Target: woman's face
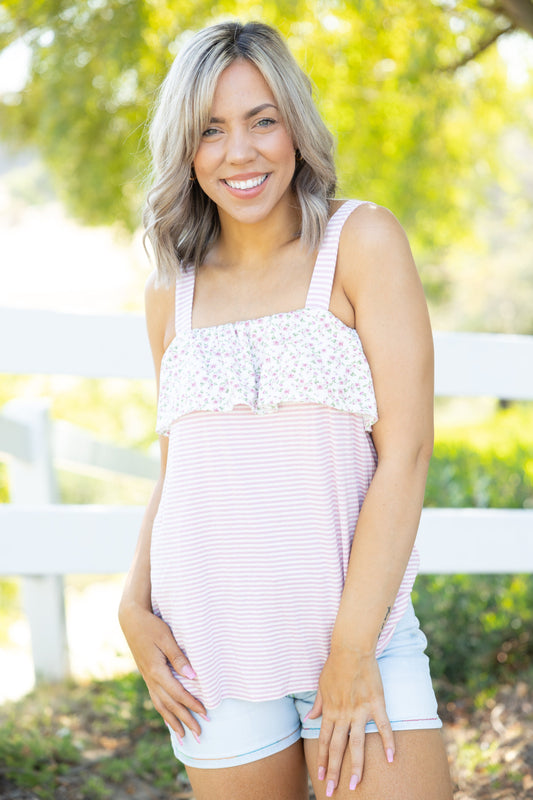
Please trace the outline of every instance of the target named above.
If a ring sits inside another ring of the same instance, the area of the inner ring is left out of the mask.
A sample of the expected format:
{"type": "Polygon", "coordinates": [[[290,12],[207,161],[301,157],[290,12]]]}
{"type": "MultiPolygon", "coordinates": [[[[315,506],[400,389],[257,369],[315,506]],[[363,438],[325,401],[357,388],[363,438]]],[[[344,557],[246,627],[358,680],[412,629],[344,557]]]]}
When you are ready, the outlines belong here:
{"type": "Polygon", "coordinates": [[[237,60],[222,72],[214,94],[209,127],[203,132],[200,145],[193,162],[199,186],[217,204],[222,223],[225,215],[244,223],[255,223],[265,220],[275,209],[284,208],[291,200],[291,183],[295,168],[295,149],[290,135],[285,126],[271,90],[258,69],[248,61],[237,60]]]}

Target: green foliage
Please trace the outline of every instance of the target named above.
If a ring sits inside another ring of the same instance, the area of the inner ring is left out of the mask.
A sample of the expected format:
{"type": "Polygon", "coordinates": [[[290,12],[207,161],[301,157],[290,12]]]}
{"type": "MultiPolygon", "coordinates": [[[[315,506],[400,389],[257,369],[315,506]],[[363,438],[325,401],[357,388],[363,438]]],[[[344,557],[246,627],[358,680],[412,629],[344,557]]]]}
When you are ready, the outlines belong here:
{"type": "Polygon", "coordinates": [[[456,770],[465,771],[470,774],[478,774],[486,772],[490,775],[498,771],[501,767],[497,764],[491,763],[491,759],[495,754],[498,748],[499,742],[493,741],[489,746],[482,747],[479,742],[471,742],[463,743],[458,750],[457,757],[456,770]]]}
{"type": "MultiPolygon", "coordinates": [[[[525,125],[520,108],[521,93],[507,84],[505,66],[494,47],[460,69],[448,69],[476,50],[476,43],[508,24],[481,4],[419,3],[409,0],[355,3],[290,0],[263,3],[260,8],[249,0],[143,2],[118,0],[40,2],[36,0],[5,0],[0,13],[0,48],[22,38],[32,51],[31,77],[23,91],[5,96],[0,104],[0,127],[3,137],[14,145],[35,146],[48,164],[60,196],[75,214],[89,223],[123,222],[132,229],[137,226],[148,160],[145,123],[159,84],[187,32],[221,19],[258,17],[281,28],[296,56],[314,80],[325,119],[337,137],[341,194],[365,197],[392,208],[409,231],[420,257],[467,233],[465,222],[485,199],[486,186],[502,176],[498,145],[504,125],[525,125]]],[[[426,287],[435,294],[441,290],[443,277],[435,267],[427,273],[426,287]]]]}
{"type": "MultiPolygon", "coordinates": [[[[429,641],[433,675],[453,694],[478,691],[482,688],[513,678],[516,672],[527,668],[533,654],[533,575],[475,575],[431,576],[418,576],[413,597],[416,608],[429,641]]],[[[466,427],[448,427],[437,432],[434,458],[430,468],[426,501],[428,506],[517,508],[533,506],[533,409],[526,404],[499,411],[487,419],[466,427]]],[[[502,547],[506,539],[502,530],[502,547]]]]}
{"type": "Polygon", "coordinates": [[[0,728],[0,769],[6,778],[21,787],[33,789],[44,800],[52,800],[55,796],[54,790],[63,774],[73,765],[79,764],[81,756],[68,731],[62,729],[58,732],[43,734],[41,717],[34,729],[21,729],[16,719],[11,719],[0,728]]]}
{"type": "Polygon", "coordinates": [[[113,793],[112,789],[108,788],[102,779],[97,775],[90,775],[83,784],[81,788],[81,796],[86,800],[105,800],[108,798],[112,797],[113,793]]]}
{"type": "Polygon", "coordinates": [[[127,789],[124,784],[134,776],[150,785],[166,788],[175,787],[179,766],[172,753],[167,730],[149,700],[145,685],[138,674],[130,674],[114,680],[92,682],[89,687],[71,683],[60,686],[42,686],[17,703],[5,705],[0,710],[0,776],[21,788],[30,788],[40,800],[53,800],[67,785],[70,789],[69,796],[97,800],[115,796],[117,785],[127,789]]]}
{"type": "MultiPolygon", "coordinates": [[[[175,785],[176,777],[176,764],[174,760],[169,758],[168,752],[162,752],[162,744],[160,739],[154,738],[150,740],[145,738],[138,741],[132,759],[135,773],[140,776],[149,779],[150,783],[159,788],[168,788],[175,785]]],[[[168,738],[165,734],[164,748],[170,748],[170,743],[168,738]]]]}
{"type": "Polygon", "coordinates": [[[477,425],[466,427],[449,427],[437,434],[432,462],[429,470],[425,502],[427,506],[443,507],[518,508],[533,506],[533,429],[531,408],[514,406],[497,413],[491,418],[477,425]]]}
{"type": "Polygon", "coordinates": [[[110,757],[103,761],[99,767],[99,774],[104,778],[116,784],[121,784],[133,770],[133,766],[130,760],[123,757],[110,757]]]}
{"type": "Polygon", "coordinates": [[[417,579],[413,595],[413,601],[424,631],[428,638],[433,677],[440,682],[442,696],[470,694],[506,681],[513,680],[517,673],[527,668],[533,655],[533,578],[529,575],[468,575],[434,576],[421,575],[417,579]]]}
{"type": "Polygon", "coordinates": [[[22,103],[11,97],[4,122],[11,127],[12,134],[26,144],[34,144],[41,150],[55,180],[56,189],[74,213],[83,216],[89,223],[99,223],[117,218],[132,223],[132,211],[138,204],[139,163],[135,153],[140,144],[137,130],[143,121],[142,98],[136,98],[137,67],[142,58],[143,2],[79,3],[56,2],[52,3],[25,2],[4,4],[4,41],[18,38],[22,33],[33,51],[33,78],[22,103]]]}

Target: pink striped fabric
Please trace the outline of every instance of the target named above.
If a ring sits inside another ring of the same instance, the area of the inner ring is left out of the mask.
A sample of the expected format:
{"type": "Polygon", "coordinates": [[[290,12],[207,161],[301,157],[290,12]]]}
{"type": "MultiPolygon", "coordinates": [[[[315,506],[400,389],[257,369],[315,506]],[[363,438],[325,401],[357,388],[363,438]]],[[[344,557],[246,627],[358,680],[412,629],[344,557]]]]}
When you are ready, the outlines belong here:
{"type": "MultiPolygon", "coordinates": [[[[316,263],[304,310],[191,331],[194,272],[178,281],[176,295],[176,338],[163,358],[158,430],[170,433],[167,471],[159,509],[154,522],[151,553],[153,610],[165,619],[198,675],[197,680],[179,679],[211,709],[227,697],[261,701],[316,688],[325,661],[348,566],[351,544],[358,516],[376,467],[376,455],[368,429],[375,416],[375,398],[368,399],[369,369],[357,335],[328,312],[339,238],[343,223],[360,201],[346,202],[331,219],[316,263]],[[312,352],[292,344],[313,341],[312,352]],[[303,372],[294,365],[299,351],[303,372]],[[342,348],[339,362],[331,348],[342,348]],[[198,396],[196,408],[188,398],[198,396]],[[226,400],[215,400],[221,392],[226,400]]],[[[378,655],[383,651],[406,607],[419,562],[414,550],[395,603],[378,643],[378,655]]]]}

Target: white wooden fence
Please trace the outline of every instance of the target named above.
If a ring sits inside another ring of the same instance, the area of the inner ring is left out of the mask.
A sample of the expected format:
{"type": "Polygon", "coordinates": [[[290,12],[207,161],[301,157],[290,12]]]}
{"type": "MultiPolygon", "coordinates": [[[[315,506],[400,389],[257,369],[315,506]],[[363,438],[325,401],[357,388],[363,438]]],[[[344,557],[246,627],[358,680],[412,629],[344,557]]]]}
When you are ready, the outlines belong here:
{"type": "MultiPolygon", "coordinates": [[[[77,506],[59,505],[55,477],[55,464],[83,465],[138,476],[156,478],[158,458],[97,441],[94,437],[64,422],[50,421],[46,399],[16,400],[5,405],[0,414],[0,453],[8,459],[11,502],[0,506],[0,574],[23,576],[24,600],[31,630],[36,677],[57,680],[68,674],[68,648],[66,639],[62,575],[72,573],[114,573],[127,571],[143,511],[143,507],[77,506]]],[[[0,308],[0,372],[11,374],[62,374],[92,377],[152,378],[152,365],[142,318],[137,316],[86,316],[0,308]]],[[[422,573],[486,573],[533,572],[533,510],[459,509],[424,509],[417,540],[422,560],[422,573]]],[[[533,400],[533,336],[462,333],[435,333],[437,396],[489,396],[512,400],[533,400]]]]}

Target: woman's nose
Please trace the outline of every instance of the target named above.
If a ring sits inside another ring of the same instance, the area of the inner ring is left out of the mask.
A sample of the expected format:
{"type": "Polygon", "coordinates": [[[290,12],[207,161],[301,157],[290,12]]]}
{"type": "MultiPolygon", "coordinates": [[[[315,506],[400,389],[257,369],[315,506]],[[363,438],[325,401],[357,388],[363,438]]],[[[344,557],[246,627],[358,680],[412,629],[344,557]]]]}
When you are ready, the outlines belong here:
{"type": "Polygon", "coordinates": [[[247,132],[240,130],[235,130],[228,135],[227,144],[227,160],[233,163],[242,163],[251,160],[255,154],[255,149],[251,137],[247,132]]]}

